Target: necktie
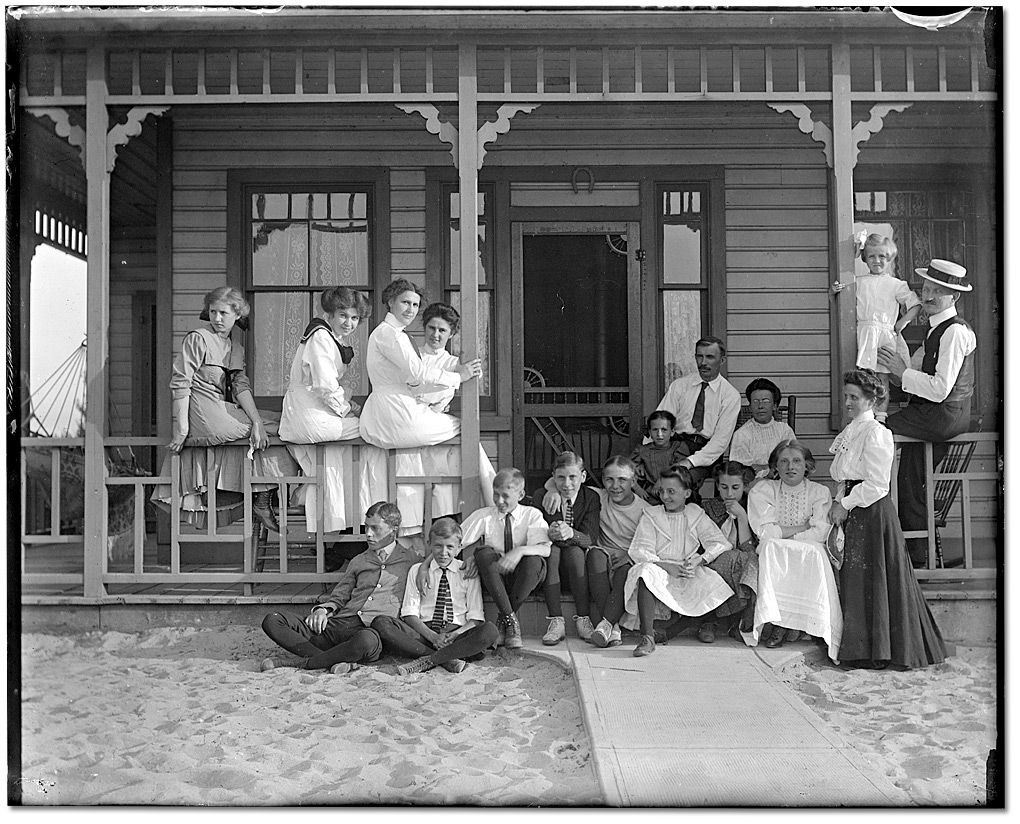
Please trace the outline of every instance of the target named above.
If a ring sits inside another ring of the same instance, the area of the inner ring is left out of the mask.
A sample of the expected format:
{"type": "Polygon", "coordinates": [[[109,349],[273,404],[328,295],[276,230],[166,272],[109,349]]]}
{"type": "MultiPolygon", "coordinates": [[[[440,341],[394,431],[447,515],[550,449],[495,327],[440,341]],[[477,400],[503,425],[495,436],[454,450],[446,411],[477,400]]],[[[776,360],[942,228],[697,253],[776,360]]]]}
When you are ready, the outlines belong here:
{"type": "Polygon", "coordinates": [[[513,543],[512,520],[510,513],[506,514],[504,522],[504,553],[508,552],[513,549],[514,544],[513,543]]]}
{"type": "Polygon", "coordinates": [[[409,334],[405,328],[403,331],[407,336],[410,341],[413,348],[417,356],[421,359],[421,353],[418,345],[415,339],[409,334]]]}
{"type": "Polygon", "coordinates": [[[568,499],[564,503],[564,522],[569,526],[573,527],[573,509],[572,504],[568,499]]]}
{"type": "Polygon", "coordinates": [[[709,384],[703,381],[701,384],[700,392],[695,405],[691,424],[696,433],[700,434],[704,425],[705,403],[706,390],[709,384]]]}
{"type": "Polygon", "coordinates": [[[433,616],[429,623],[430,628],[434,631],[439,632],[447,625],[453,623],[453,607],[449,583],[446,569],[442,569],[437,594],[435,606],[433,610],[433,616]]]}

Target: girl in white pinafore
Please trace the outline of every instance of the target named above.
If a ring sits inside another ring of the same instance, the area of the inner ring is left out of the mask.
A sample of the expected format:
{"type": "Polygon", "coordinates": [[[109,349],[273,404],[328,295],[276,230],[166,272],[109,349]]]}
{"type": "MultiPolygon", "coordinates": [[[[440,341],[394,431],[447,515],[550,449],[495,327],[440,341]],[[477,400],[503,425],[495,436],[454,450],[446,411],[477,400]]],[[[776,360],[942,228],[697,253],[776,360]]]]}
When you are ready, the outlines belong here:
{"type": "MultiPolygon", "coordinates": [[[[421,288],[406,279],[398,279],[387,285],[382,297],[388,311],[385,318],[370,335],[366,358],[366,367],[373,387],[361,415],[361,435],[365,441],[385,449],[398,449],[396,466],[398,475],[427,476],[460,473],[460,446],[433,448],[460,433],[460,421],[453,416],[437,411],[416,398],[418,391],[457,390],[463,381],[481,376],[481,362],[476,359],[453,370],[421,357],[416,345],[405,330],[418,314],[422,292],[421,288]]],[[[397,502],[402,514],[401,534],[413,534],[419,531],[424,519],[424,487],[419,484],[399,484],[397,502]]],[[[452,485],[444,496],[444,485],[437,485],[432,510],[433,517],[460,512],[459,485],[452,485]]],[[[495,473],[488,458],[480,447],[480,480],[484,505],[492,504],[492,479],[495,473]]]]}
{"type": "MultiPolygon", "coordinates": [[[[325,291],[319,299],[325,318],[314,318],[306,329],[293,359],[288,388],[283,401],[280,435],[306,475],[316,475],[316,447],[299,445],[324,443],[323,489],[324,505],[324,532],[334,532],[363,523],[366,510],[377,501],[386,499],[385,454],[375,446],[360,447],[360,475],[357,502],[345,490],[353,489],[353,447],[330,443],[358,438],[360,431],[357,405],[349,398],[341,382],[354,356],[354,349],[345,343],[371,311],[367,298],[361,293],[346,287],[335,287],[325,291]]],[[[305,484],[294,491],[291,502],[304,506],[307,532],[315,532],[318,515],[316,488],[314,484],[305,484]]]]}
{"type": "Polygon", "coordinates": [[[828,518],[832,495],[826,487],[806,479],[816,466],[809,448],[796,441],[784,441],[776,446],[769,459],[772,478],[760,481],[749,491],[748,516],[751,529],[758,537],[758,588],[753,631],[749,644],[756,645],[766,624],[773,624],[773,632],[766,644],[770,648],[780,647],[788,636],[803,632],[826,640],[830,658],[837,662],[842,633],[842,614],[834,572],[825,544],[831,528],[828,518]]]}
{"type": "Polygon", "coordinates": [[[628,553],[635,564],[628,573],[624,589],[625,615],[620,624],[629,629],[640,628],[642,638],[634,652],[637,657],[649,654],[655,650],[653,621],[669,619],[674,612],[682,616],[704,615],[727,601],[734,593],[721,576],[705,565],[732,547],[716,525],[698,505],[686,503],[694,486],[686,467],[672,467],[660,474],[657,491],[662,504],[644,509],[628,553]],[[650,593],[654,600],[654,605],[647,602],[644,592],[650,593]]]}

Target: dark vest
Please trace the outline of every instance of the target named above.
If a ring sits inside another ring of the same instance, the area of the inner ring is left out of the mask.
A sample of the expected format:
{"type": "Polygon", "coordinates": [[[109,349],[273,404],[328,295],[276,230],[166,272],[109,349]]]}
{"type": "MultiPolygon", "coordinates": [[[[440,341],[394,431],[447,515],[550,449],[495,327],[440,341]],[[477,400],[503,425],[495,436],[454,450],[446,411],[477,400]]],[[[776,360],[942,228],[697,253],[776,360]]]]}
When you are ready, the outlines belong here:
{"type": "MultiPolygon", "coordinates": [[[[929,375],[935,375],[942,336],[952,325],[959,324],[968,329],[972,328],[957,315],[936,326],[927,337],[924,343],[924,355],[921,366],[921,371],[929,375]]],[[[973,351],[965,357],[954,385],[943,402],[960,402],[971,397],[974,390],[974,380],[973,351]]]]}

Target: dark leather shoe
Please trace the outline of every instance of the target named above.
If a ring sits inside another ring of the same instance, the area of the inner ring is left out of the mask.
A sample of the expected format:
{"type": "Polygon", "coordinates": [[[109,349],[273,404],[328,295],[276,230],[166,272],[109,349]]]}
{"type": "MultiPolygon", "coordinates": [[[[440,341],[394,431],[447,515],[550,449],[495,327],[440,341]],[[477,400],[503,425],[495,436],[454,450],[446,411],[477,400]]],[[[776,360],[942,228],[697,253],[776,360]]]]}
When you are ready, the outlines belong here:
{"type": "Polygon", "coordinates": [[[766,643],[766,647],[770,649],[780,648],[783,645],[785,634],[784,630],[776,626],[773,630],[772,634],[766,643]]]}
{"type": "Polygon", "coordinates": [[[271,493],[267,491],[256,493],[253,498],[253,515],[261,524],[271,531],[279,532],[279,525],[271,505],[271,493]]]}

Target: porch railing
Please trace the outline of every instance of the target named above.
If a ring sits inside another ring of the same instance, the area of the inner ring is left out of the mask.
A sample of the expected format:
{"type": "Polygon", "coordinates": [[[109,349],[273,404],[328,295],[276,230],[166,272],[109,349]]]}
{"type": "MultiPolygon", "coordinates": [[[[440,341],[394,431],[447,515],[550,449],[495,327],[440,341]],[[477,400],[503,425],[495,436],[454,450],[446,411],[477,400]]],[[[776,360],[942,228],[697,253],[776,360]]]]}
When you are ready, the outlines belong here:
{"type": "MultiPolygon", "coordinates": [[[[172,454],[167,475],[108,474],[105,482],[109,494],[116,488],[130,488],[133,503],[130,528],[132,549],[130,571],[111,569],[111,553],[116,537],[111,529],[109,547],[87,547],[81,534],[68,534],[61,526],[61,500],[67,464],[65,449],[82,450],[83,439],[22,438],[21,552],[23,585],[82,585],[84,572],[27,572],[26,549],[34,545],[76,545],[83,548],[83,564],[100,564],[104,595],[109,585],[158,585],[217,584],[225,587],[243,585],[243,595],[253,595],[255,585],[264,583],[331,584],[339,578],[339,573],[326,571],[326,543],[324,493],[324,449],[333,444],[352,449],[352,483],[344,491],[353,501],[349,511],[359,514],[372,503],[359,501],[361,450],[366,444],[361,439],[314,445],[316,458],[314,474],[277,477],[254,475],[251,460],[243,460],[243,516],[238,522],[219,528],[216,521],[217,490],[210,485],[206,501],[209,514],[203,529],[181,525],[182,501],[179,487],[181,455],[172,454]],[[152,566],[168,566],[145,558],[152,546],[148,514],[156,509],[150,502],[156,486],[169,485],[169,569],[152,570],[152,566]],[[241,560],[235,564],[217,564],[214,571],[182,569],[181,549],[188,544],[236,545],[242,549],[241,560]],[[259,529],[253,519],[252,483],[279,485],[279,534],[259,540],[259,529]],[[50,516],[46,525],[28,507],[31,488],[40,486],[29,477],[27,450],[49,451],[49,480],[50,516]],[[287,505],[294,486],[310,484],[317,499],[315,532],[289,530],[294,518],[306,519],[287,505]],[[257,551],[275,545],[279,547],[278,568],[274,571],[259,571],[257,551]],[[306,557],[310,549],[314,552],[314,571],[299,571],[289,567],[298,553],[306,557]],[[25,528],[35,526],[32,535],[25,528]]],[[[397,485],[412,484],[424,486],[423,530],[427,533],[432,521],[433,485],[461,483],[460,476],[417,476],[397,474],[397,450],[386,450],[387,500],[396,501],[397,485]]],[[[165,439],[154,437],[108,437],[103,444],[109,450],[165,447],[165,439]]],[[[345,532],[330,535],[330,542],[367,542],[360,516],[355,521],[345,532]]],[[[211,469],[215,449],[250,449],[247,439],[204,449],[207,470],[211,469]]],[[[109,524],[111,497],[108,493],[103,515],[109,524]]],[[[270,445],[285,445],[277,438],[270,438],[270,445]]],[[[442,445],[459,445],[458,437],[442,445]]]]}
{"type": "MultiPolygon", "coordinates": [[[[983,432],[966,432],[947,442],[952,446],[973,444],[977,449],[983,444],[992,445],[994,469],[990,471],[970,468],[948,469],[934,466],[932,443],[898,435],[894,437],[895,444],[923,443],[925,450],[926,496],[927,523],[925,529],[904,532],[905,538],[925,538],[927,542],[927,567],[914,570],[919,580],[961,579],[987,579],[996,577],[1001,558],[997,557],[993,566],[975,566],[974,555],[972,484],[979,482],[996,482],[997,491],[1001,493],[1002,459],[999,444],[1001,439],[997,433],[983,432]],[[939,502],[943,508],[954,506],[958,497],[960,504],[960,519],[963,549],[962,567],[947,569],[937,563],[938,538],[936,518],[936,485],[946,481],[959,483],[958,491],[951,500],[939,502]]],[[[893,500],[897,502],[896,469],[894,465],[892,490],[893,500]]],[[[979,460],[986,461],[988,456],[981,456],[979,460]]],[[[999,518],[1003,516],[1000,505],[999,518]]]]}

